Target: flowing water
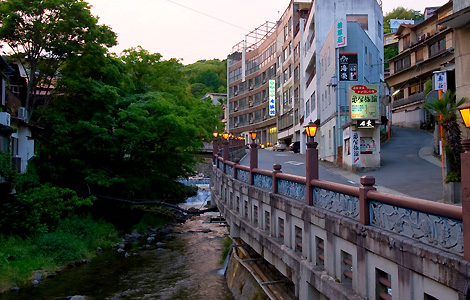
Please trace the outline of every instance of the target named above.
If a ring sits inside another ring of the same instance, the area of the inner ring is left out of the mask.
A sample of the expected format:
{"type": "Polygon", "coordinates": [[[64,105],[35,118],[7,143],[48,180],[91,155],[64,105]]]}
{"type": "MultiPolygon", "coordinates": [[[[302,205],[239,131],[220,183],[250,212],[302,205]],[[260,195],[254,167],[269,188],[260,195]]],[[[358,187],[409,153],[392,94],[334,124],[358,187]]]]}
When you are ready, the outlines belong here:
{"type": "MultiPolygon", "coordinates": [[[[38,300],[66,299],[74,295],[81,295],[89,299],[97,300],[106,299],[110,300],[151,299],[174,300],[180,299],[203,300],[210,300],[233,299],[225,281],[219,262],[221,258],[223,236],[227,233],[227,228],[218,223],[208,223],[210,217],[216,217],[219,213],[207,213],[200,216],[194,216],[184,223],[174,228],[175,237],[156,249],[141,251],[137,254],[127,258],[115,251],[106,252],[89,263],[80,267],[62,271],[56,278],[46,280],[37,287],[25,288],[16,293],[10,293],[0,296],[1,300],[7,299],[38,300]]],[[[198,208],[203,205],[206,200],[210,199],[210,193],[206,190],[200,190],[197,196],[189,199],[186,205],[198,208]]]]}

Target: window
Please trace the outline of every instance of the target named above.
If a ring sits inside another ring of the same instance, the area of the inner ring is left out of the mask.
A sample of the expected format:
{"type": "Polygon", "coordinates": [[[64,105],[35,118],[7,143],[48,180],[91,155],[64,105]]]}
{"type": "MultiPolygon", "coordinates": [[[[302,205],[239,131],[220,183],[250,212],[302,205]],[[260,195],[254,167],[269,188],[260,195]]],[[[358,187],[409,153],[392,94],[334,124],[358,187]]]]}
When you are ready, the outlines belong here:
{"type": "Polygon", "coordinates": [[[429,48],[429,57],[431,57],[441,53],[445,51],[446,49],[446,41],[444,37],[443,39],[442,39],[435,43],[430,45],[429,48]]]}
{"type": "Polygon", "coordinates": [[[416,62],[419,62],[424,60],[424,48],[420,48],[422,49],[417,50],[415,54],[416,56],[416,62]]]}
{"type": "Polygon", "coordinates": [[[395,73],[407,68],[411,66],[411,60],[410,55],[407,56],[397,60],[394,64],[395,64],[395,73]]]}
{"type": "Polygon", "coordinates": [[[409,87],[409,95],[413,95],[413,94],[421,92],[420,91],[420,86],[419,84],[415,84],[409,87]]]}
{"type": "Polygon", "coordinates": [[[310,100],[309,98],[306,102],[306,106],[305,109],[306,115],[309,115],[310,109],[310,100]]]}
{"type": "Polygon", "coordinates": [[[349,15],[346,15],[346,18],[348,22],[358,22],[360,25],[364,30],[368,30],[368,15],[366,14],[353,14],[349,15]]]}
{"type": "Polygon", "coordinates": [[[378,21],[377,28],[377,32],[379,39],[382,39],[383,34],[382,29],[382,24],[379,22],[378,21]]]}
{"type": "Polygon", "coordinates": [[[402,40],[403,50],[404,50],[408,49],[411,45],[410,34],[409,34],[405,36],[404,36],[402,40]]]}
{"type": "Polygon", "coordinates": [[[316,107],[316,102],[315,93],[314,91],[311,97],[311,105],[310,109],[311,108],[310,112],[314,111],[316,107]]]}

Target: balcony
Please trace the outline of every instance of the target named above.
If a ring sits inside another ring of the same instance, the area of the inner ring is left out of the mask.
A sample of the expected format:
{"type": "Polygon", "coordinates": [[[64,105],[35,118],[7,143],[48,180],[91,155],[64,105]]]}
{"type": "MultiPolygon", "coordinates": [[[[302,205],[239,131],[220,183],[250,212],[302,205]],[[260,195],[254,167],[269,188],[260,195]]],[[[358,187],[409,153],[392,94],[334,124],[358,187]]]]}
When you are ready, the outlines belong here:
{"type": "Polygon", "coordinates": [[[409,104],[417,102],[423,100],[425,96],[425,93],[423,92],[419,92],[421,93],[416,93],[412,95],[407,98],[396,100],[395,99],[392,103],[392,107],[393,109],[396,108],[409,104]]]}

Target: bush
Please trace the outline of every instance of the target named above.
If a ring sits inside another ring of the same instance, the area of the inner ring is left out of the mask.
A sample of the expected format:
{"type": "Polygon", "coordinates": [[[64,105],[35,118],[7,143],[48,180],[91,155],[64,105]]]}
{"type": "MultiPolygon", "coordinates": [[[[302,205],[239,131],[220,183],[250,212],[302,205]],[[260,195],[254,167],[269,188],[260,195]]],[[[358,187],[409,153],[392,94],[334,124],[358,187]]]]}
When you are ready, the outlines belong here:
{"type": "MultiPolygon", "coordinates": [[[[65,189],[45,184],[30,190],[29,192],[18,195],[9,205],[7,218],[10,218],[10,232],[25,235],[46,233],[54,230],[61,218],[72,212],[77,208],[87,205],[92,205],[93,197],[83,198],[79,197],[75,192],[69,189],[65,189]]],[[[8,229],[2,229],[4,232],[8,229]]]]}

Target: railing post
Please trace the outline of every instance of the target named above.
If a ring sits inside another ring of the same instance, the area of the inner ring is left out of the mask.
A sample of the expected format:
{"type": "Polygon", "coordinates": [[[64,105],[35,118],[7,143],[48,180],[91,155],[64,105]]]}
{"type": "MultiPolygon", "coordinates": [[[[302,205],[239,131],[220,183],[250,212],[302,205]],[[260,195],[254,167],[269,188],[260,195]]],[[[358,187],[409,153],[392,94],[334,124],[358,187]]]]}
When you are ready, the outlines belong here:
{"type": "Polygon", "coordinates": [[[218,142],[216,138],[214,138],[213,141],[213,163],[216,164],[216,158],[217,154],[219,151],[218,146],[218,142]]]}
{"type": "Polygon", "coordinates": [[[282,173],[281,169],[281,165],[279,164],[274,164],[273,167],[272,178],[273,182],[272,187],[272,191],[273,193],[277,193],[278,191],[278,186],[277,179],[276,177],[278,173],[282,173]]]}
{"type": "Polygon", "coordinates": [[[367,195],[368,191],[372,190],[376,190],[376,188],[372,186],[375,184],[375,178],[372,176],[362,176],[360,179],[361,187],[359,187],[359,193],[360,223],[364,225],[369,225],[370,223],[369,206],[369,202],[367,198],[367,195]]]}
{"type": "Polygon", "coordinates": [[[226,163],[229,159],[229,143],[230,142],[226,141],[223,146],[223,161],[224,159],[223,166],[223,172],[226,173],[226,163]]]}
{"type": "Polygon", "coordinates": [[[462,196],[462,208],[463,230],[464,256],[464,259],[470,260],[470,139],[465,139],[462,141],[462,145],[465,151],[465,152],[461,154],[461,174],[462,196]]]}
{"type": "Polygon", "coordinates": [[[233,176],[234,177],[232,178],[237,179],[237,167],[239,163],[240,159],[236,158],[234,160],[233,173],[234,171],[233,176]]]}
{"type": "Polygon", "coordinates": [[[317,142],[310,141],[306,143],[307,147],[306,154],[306,192],[306,204],[311,206],[313,203],[313,192],[311,186],[311,180],[319,178],[318,171],[318,152],[317,148],[318,144],[317,142]]]}
{"type": "Polygon", "coordinates": [[[250,184],[253,185],[254,183],[254,176],[253,169],[258,168],[258,154],[257,145],[253,140],[252,143],[250,145],[250,184]]]}

